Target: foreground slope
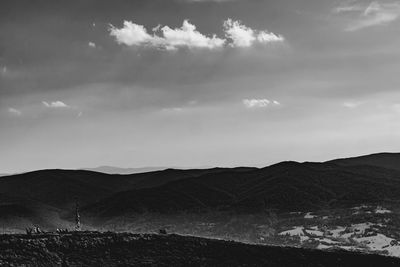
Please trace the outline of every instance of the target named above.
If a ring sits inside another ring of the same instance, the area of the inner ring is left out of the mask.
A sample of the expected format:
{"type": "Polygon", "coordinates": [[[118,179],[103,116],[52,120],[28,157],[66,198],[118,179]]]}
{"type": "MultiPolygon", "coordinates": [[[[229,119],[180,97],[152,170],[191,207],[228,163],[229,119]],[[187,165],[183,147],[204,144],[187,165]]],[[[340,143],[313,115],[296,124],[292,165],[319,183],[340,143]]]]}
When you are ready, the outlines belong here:
{"type": "Polygon", "coordinates": [[[0,236],[0,266],[7,266],[399,266],[400,259],[376,255],[370,255],[339,251],[331,252],[293,248],[259,246],[233,242],[207,239],[194,237],[173,235],[143,235],[120,233],[82,233],[78,234],[28,236],[24,235],[6,235],[0,236]]]}

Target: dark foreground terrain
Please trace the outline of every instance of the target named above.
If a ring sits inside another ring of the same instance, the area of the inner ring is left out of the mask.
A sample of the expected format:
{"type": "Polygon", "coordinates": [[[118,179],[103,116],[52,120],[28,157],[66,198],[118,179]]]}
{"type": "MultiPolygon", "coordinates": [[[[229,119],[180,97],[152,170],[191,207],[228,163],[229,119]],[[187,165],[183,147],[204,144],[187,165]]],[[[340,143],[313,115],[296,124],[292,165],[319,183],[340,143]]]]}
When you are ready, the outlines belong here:
{"type": "Polygon", "coordinates": [[[0,266],[400,266],[400,259],[376,255],[361,254],[342,251],[334,251],[330,252],[295,248],[259,246],[233,242],[207,239],[195,237],[172,235],[168,235],[113,233],[73,233],[60,235],[44,234],[31,236],[23,235],[0,235],[0,266]]]}

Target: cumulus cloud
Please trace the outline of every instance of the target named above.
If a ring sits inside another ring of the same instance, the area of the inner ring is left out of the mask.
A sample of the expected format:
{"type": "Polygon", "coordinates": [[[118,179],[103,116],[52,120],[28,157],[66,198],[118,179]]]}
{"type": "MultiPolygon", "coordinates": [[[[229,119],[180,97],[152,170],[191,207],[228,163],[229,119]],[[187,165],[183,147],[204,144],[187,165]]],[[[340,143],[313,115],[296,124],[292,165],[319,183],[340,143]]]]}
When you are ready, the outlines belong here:
{"type": "Polygon", "coordinates": [[[250,108],[263,108],[267,107],[271,104],[272,105],[281,105],[279,104],[281,103],[276,100],[271,101],[267,99],[243,99],[243,101],[242,101],[245,107],[250,108]]]}
{"type": "Polygon", "coordinates": [[[252,46],[254,42],[265,43],[281,41],[285,41],[284,40],[283,36],[279,35],[266,31],[257,31],[250,28],[244,25],[239,21],[235,21],[229,18],[223,24],[225,32],[226,37],[233,41],[229,45],[236,47],[247,47],[252,46]]]}
{"type": "Polygon", "coordinates": [[[8,108],[8,112],[14,115],[18,116],[22,115],[22,112],[20,110],[13,108],[9,107],[11,108],[8,108]]]}
{"type": "Polygon", "coordinates": [[[93,42],[89,42],[88,45],[89,47],[96,48],[96,44],[93,42]]]}
{"type": "Polygon", "coordinates": [[[149,33],[146,28],[142,25],[137,24],[130,21],[124,21],[122,28],[118,28],[110,24],[110,35],[114,37],[118,44],[123,44],[129,46],[142,46],[168,50],[175,50],[181,47],[192,48],[202,48],[211,49],[220,48],[228,45],[234,47],[248,47],[257,42],[262,43],[279,42],[284,41],[283,36],[266,31],[262,31],[254,30],[244,25],[239,21],[235,21],[231,19],[227,19],[223,24],[225,35],[226,38],[221,38],[214,34],[210,36],[205,35],[199,32],[194,24],[190,23],[188,20],[184,20],[181,28],[172,28],[168,26],[164,26],[158,25],[151,29],[153,33],[149,33]]]}
{"type": "Polygon", "coordinates": [[[155,34],[149,34],[144,26],[128,21],[124,21],[124,26],[121,28],[117,28],[111,25],[110,31],[110,35],[115,37],[116,41],[120,44],[124,44],[130,46],[146,46],[159,48],[169,50],[174,50],[180,47],[195,48],[206,48],[211,49],[221,47],[224,45],[225,40],[217,37],[215,34],[210,37],[202,34],[197,30],[195,25],[191,24],[188,20],[184,20],[182,27],[173,29],[168,26],[161,27],[159,26],[153,28],[153,31],[160,31],[161,35],[159,36],[155,34]]]}
{"type": "Polygon", "coordinates": [[[50,108],[67,108],[71,107],[69,106],[68,105],[61,101],[57,101],[51,102],[50,103],[45,101],[42,101],[42,103],[45,107],[50,108]]]}
{"type": "Polygon", "coordinates": [[[347,31],[354,31],[362,29],[369,27],[381,25],[386,25],[398,19],[400,15],[400,3],[396,2],[388,3],[390,2],[382,3],[376,2],[372,2],[366,5],[358,3],[352,5],[344,6],[340,6],[333,10],[337,13],[355,13],[355,16],[349,24],[345,29],[347,31]]]}

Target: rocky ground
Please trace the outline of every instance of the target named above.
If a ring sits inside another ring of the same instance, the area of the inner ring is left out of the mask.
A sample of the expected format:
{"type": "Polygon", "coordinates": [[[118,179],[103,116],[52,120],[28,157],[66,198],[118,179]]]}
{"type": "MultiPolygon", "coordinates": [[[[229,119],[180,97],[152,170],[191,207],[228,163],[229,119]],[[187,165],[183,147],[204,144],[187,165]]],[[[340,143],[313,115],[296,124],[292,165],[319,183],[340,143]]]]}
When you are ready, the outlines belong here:
{"type": "Polygon", "coordinates": [[[282,247],[273,247],[258,245],[252,245],[229,241],[215,240],[188,236],[144,234],[81,232],[81,233],[26,235],[0,235],[0,266],[400,266],[400,259],[396,258],[377,255],[363,254],[344,251],[327,251],[282,247]]]}

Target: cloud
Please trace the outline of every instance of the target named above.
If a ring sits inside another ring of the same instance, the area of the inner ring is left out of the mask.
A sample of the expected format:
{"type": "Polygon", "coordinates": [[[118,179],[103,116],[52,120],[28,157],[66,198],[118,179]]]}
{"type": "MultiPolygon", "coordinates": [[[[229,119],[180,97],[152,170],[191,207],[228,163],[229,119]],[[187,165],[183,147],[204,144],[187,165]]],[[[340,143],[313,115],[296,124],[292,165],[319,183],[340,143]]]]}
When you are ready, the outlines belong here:
{"type": "Polygon", "coordinates": [[[18,116],[22,115],[22,112],[20,110],[13,108],[9,107],[11,108],[8,108],[8,112],[14,115],[18,116]]]}
{"type": "Polygon", "coordinates": [[[42,100],[43,105],[48,108],[67,108],[71,107],[69,106],[63,102],[61,101],[56,101],[48,103],[49,102],[43,101],[42,100]]]}
{"type": "Polygon", "coordinates": [[[225,40],[217,37],[215,34],[209,37],[196,30],[196,26],[192,24],[187,20],[184,20],[182,27],[173,29],[168,26],[160,27],[159,25],[152,30],[161,32],[161,36],[154,34],[149,34],[144,26],[128,21],[124,21],[124,26],[119,29],[111,25],[110,31],[110,35],[115,37],[116,41],[120,44],[124,44],[130,46],[146,46],[169,50],[174,50],[180,47],[195,48],[206,48],[211,49],[221,47],[224,45],[225,40]]]}
{"type": "Polygon", "coordinates": [[[96,44],[93,42],[89,42],[88,45],[89,47],[96,48],[96,44]]]}
{"type": "Polygon", "coordinates": [[[184,109],[180,107],[173,107],[171,108],[163,108],[162,111],[165,112],[173,112],[175,113],[182,112],[184,109]]]}
{"type": "Polygon", "coordinates": [[[232,2],[237,0],[183,0],[184,2],[195,3],[211,2],[223,3],[224,2],[232,2]]]}
{"type": "Polygon", "coordinates": [[[245,106],[245,107],[250,108],[264,108],[270,105],[270,104],[275,105],[280,105],[280,103],[276,100],[271,101],[267,99],[243,99],[242,101],[245,106]]]}
{"type": "Polygon", "coordinates": [[[234,47],[247,47],[252,46],[254,42],[265,43],[281,41],[285,41],[284,40],[283,36],[279,35],[274,35],[276,34],[266,31],[257,31],[250,28],[244,25],[239,21],[235,21],[229,18],[223,24],[225,32],[226,37],[232,40],[230,45],[234,47]]]}
{"type": "Polygon", "coordinates": [[[354,102],[348,101],[350,102],[345,102],[344,101],[343,106],[347,108],[351,108],[351,109],[359,107],[362,103],[360,102],[354,102]]]}
{"type": "Polygon", "coordinates": [[[184,20],[181,28],[172,28],[168,26],[164,26],[158,25],[152,29],[151,35],[144,26],[128,21],[124,21],[122,28],[118,28],[110,24],[110,35],[114,37],[117,43],[129,46],[139,46],[150,47],[167,50],[175,50],[181,47],[192,48],[202,48],[211,49],[220,48],[228,45],[234,47],[248,47],[256,43],[262,43],[279,42],[284,41],[283,36],[266,31],[262,31],[254,30],[244,25],[239,21],[235,21],[231,19],[227,19],[223,24],[225,35],[226,38],[221,38],[214,34],[210,36],[205,35],[199,32],[194,24],[190,23],[188,20],[184,20]]]}
{"type": "Polygon", "coordinates": [[[386,25],[398,19],[400,15],[400,3],[397,2],[387,3],[372,2],[367,5],[360,4],[356,4],[345,6],[341,6],[337,7],[334,11],[336,13],[356,13],[356,18],[352,18],[352,20],[349,24],[345,29],[345,31],[354,31],[374,26],[382,25],[386,25]]]}

